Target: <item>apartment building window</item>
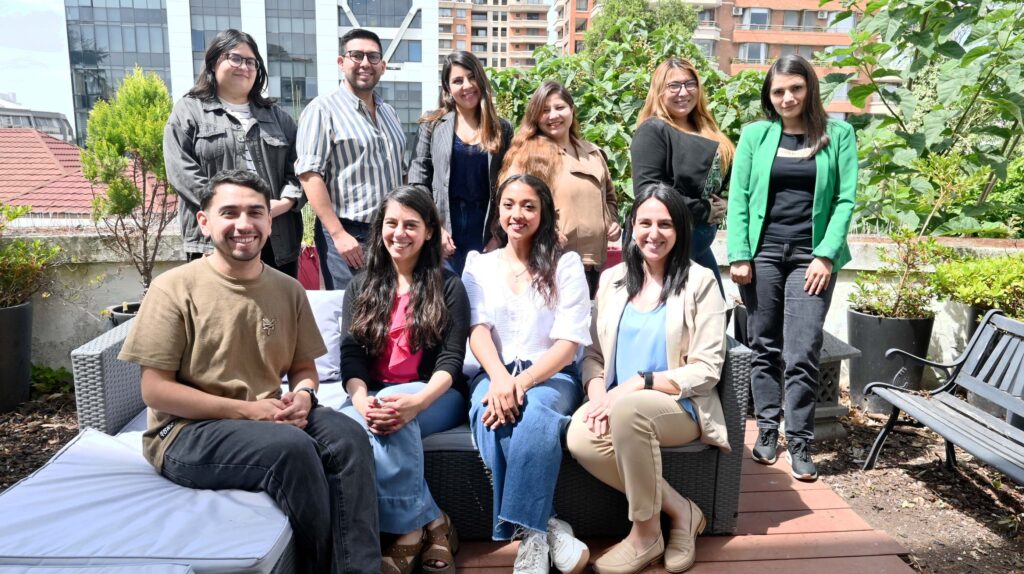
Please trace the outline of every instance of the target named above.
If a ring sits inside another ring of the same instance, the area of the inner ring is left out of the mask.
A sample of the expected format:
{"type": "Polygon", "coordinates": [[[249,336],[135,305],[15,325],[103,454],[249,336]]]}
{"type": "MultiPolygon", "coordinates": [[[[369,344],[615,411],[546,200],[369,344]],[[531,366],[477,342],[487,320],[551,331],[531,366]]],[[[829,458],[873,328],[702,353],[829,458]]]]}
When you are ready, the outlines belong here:
{"type": "Polygon", "coordinates": [[[440,41],[439,39],[439,48],[442,50],[451,50],[452,48],[452,40],[441,39],[440,41]]]}
{"type": "Polygon", "coordinates": [[[756,30],[767,30],[770,24],[770,10],[766,8],[749,8],[744,11],[743,20],[743,25],[745,29],[756,30]]]}
{"type": "Polygon", "coordinates": [[[473,0],[473,4],[480,5],[485,5],[487,4],[487,0],[473,0]]]}
{"type": "Polygon", "coordinates": [[[819,50],[821,47],[793,45],[782,45],[780,49],[780,56],[795,55],[801,56],[810,62],[815,59],[814,53],[819,50]]]}
{"type": "Polygon", "coordinates": [[[500,46],[496,43],[492,43],[491,46],[491,51],[494,52],[498,52],[498,46],[500,46]]]}
{"type": "Polygon", "coordinates": [[[534,21],[538,21],[542,20],[543,13],[538,12],[526,12],[526,20],[534,21]]]}
{"type": "Polygon", "coordinates": [[[479,37],[486,38],[488,34],[486,28],[472,28],[472,35],[475,37],[479,37]]]}
{"type": "Polygon", "coordinates": [[[493,12],[492,11],[491,16],[492,21],[496,21],[495,22],[499,20],[499,13],[497,12],[493,12]]]}
{"type": "Polygon", "coordinates": [[[467,13],[466,9],[456,9],[456,17],[459,18],[465,18],[467,14],[467,13]]]}
{"type": "Polygon", "coordinates": [[[589,0],[576,0],[576,11],[586,12],[589,7],[589,0]]]}
{"type": "Polygon", "coordinates": [[[818,19],[818,11],[812,10],[807,10],[803,12],[802,25],[804,31],[818,31],[823,29],[827,21],[818,19]]]}
{"type": "Polygon", "coordinates": [[[453,16],[453,12],[451,8],[439,8],[439,17],[445,18],[449,18],[453,16]]]}
{"type": "Polygon", "coordinates": [[[484,12],[474,12],[471,18],[473,21],[480,22],[482,21],[485,22],[487,21],[487,14],[484,12]]]}
{"type": "MultiPolygon", "coordinates": [[[[422,62],[422,44],[421,40],[413,40],[403,39],[396,48],[394,53],[390,56],[389,61],[394,63],[415,62],[422,62]]],[[[387,53],[389,47],[392,39],[381,39],[384,52],[387,53]]]]}
{"type": "Polygon", "coordinates": [[[848,96],[849,84],[845,83],[837,87],[837,88],[833,94],[832,101],[841,102],[848,102],[849,100],[848,96]]]}
{"type": "Polygon", "coordinates": [[[405,155],[406,161],[411,159],[415,144],[418,130],[418,125],[417,121],[423,112],[422,91],[422,84],[418,82],[380,81],[376,89],[382,98],[396,110],[406,136],[406,144],[405,155]]]}
{"type": "MultiPolygon", "coordinates": [[[[239,0],[233,0],[217,2],[213,0],[190,0],[191,37],[192,45],[194,74],[197,78],[204,64],[206,48],[220,31],[229,28],[241,29],[241,25],[239,0]]],[[[119,52],[123,50],[122,37],[120,33],[110,33],[110,52],[119,52]]]]}
{"type": "Polygon", "coordinates": [[[574,48],[574,53],[580,53],[584,51],[585,49],[585,42],[581,40],[577,40],[575,43],[574,48]]]}
{"type": "Polygon", "coordinates": [[[700,48],[701,51],[705,57],[710,59],[715,57],[715,41],[708,39],[693,39],[695,45],[700,48]]]}
{"type": "Polygon", "coordinates": [[[507,22],[508,18],[508,13],[506,12],[502,12],[500,15],[500,20],[503,22],[507,22]]]}
{"type": "Polygon", "coordinates": [[[471,43],[471,51],[475,53],[482,53],[487,51],[487,45],[484,43],[471,43]]]}
{"type": "Polygon", "coordinates": [[[315,4],[313,0],[266,0],[266,11],[268,92],[271,97],[278,98],[279,105],[297,120],[303,108],[318,94],[316,60],[315,4]]]}
{"type": "Polygon", "coordinates": [[[702,25],[715,24],[715,9],[702,9],[698,14],[698,20],[702,25]]]}
{"type": "Polygon", "coordinates": [[[765,43],[742,43],[740,46],[738,56],[739,59],[748,63],[766,63],[767,59],[767,51],[768,45],[765,43]]]}
{"type": "Polygon", "coordinates": [[[575,32],[585,32],[587,29],[588,19],[579,19],[575,26],[575,32]]]}
{"type": "Polygon", "coordinates": [[[507,66],[507,61],[505,58],[501,58],[500,61],[500,67],[504,68],[505,67],[507,66]]]}
{"type": "Polygon", "coordinates": [[[496,37],[497,35],[498,37],[498,28],[496,27],[492,27],[491,30],[491,35],[496,37]]]}
{"type": "MultiPolygon", "coordinates": [[[[360,24],[365,27],[399,27],[412,7],[412,0],[350,0],[349,5],[351,10],[360,24]]],[[[409,26],[413,28],[420,28],[418,18],[409,26]]]]}
{"type": "Polygon", "coordinates": [[[463,40],[457,40],[456,43],[456,49],[459,50],[465,50],[466,48],[466,42],[463,40]]]}
{"type": "Polygon", "coordinates": [[[443,34],[450,34],[452,31],[452,25],[450,24],[439,24],[439,32],[443,34]]]}
{"type": "Polygon", "coordinates": [[[827,29],[831,32],[850,32],[856,24],[856,12],[849,17],[837,23],[835,22],[836,16],[841,12],[834,11],[830,11],[827,21],[828,23],[827,29]]]}
{"type": "Polygon", "coordinates": [[[500,51],[503,52],[507,51],[507,44],[505,43],[501,43],[500,46],[500,51]]]}
{"type": "Polygon", "coordinates": [[[502,28],[500,31],[500,36],[503,37],[507,37],[508,35],[508,29],[506,28],[502,28]]]}
{"type": "Polygon", "coordinates": [[[797,31],[801,30],[801,25],[802,11],[796,10],[785,10],[783,17],[783,29],[787,31],[797,31]]]}
{"type": "Polygon", "coordinates": [[[463,24],[457,24],[456,27],[456,33],[459,34],[465,34],[467,30],[466,26],[463,24]]]}

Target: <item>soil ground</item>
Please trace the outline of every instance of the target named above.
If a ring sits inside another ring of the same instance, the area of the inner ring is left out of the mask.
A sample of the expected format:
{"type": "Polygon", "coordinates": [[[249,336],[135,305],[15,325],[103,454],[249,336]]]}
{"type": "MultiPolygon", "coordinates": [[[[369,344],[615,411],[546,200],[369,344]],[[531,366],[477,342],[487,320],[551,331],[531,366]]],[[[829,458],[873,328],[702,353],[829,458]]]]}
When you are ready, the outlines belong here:
{"type": "MultiPolygon", "coordinates": [[[[887,442],[875,470],[864,472],[859,468],[882,423],[855,410],[843,423],[849,435],[845,440],[817,445],[815,456],[823,480],[848,502],[872,526],[891,534],[909,550],[908,562],[918,571],[928,574],[1024,574],[1024,485],[1014,484],[961,450],[957,451],[959,466],[951,473],[943,464],[944,447],[941,439],[928,430],[899,425],[887,442]]],[[[0,415],[0,493],[38,468],[78,432],[74,400],[70,395],[55,394],[33,400],[11,413],[0,415]]]]}

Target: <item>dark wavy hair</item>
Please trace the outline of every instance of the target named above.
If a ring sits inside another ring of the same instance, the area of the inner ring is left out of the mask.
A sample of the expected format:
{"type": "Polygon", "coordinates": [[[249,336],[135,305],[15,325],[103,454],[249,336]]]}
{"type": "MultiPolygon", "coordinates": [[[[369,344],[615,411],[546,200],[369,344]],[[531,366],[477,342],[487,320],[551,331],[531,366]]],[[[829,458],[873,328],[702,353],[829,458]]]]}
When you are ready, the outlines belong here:
{"type": "Polygon", "coordinates": [[[445,301],[441,242],[442,230],[439,216],[432,198],[428,193],[412,186],[401,186],[389,192],[375,213],[371,226],[367,247],[366,277],[363,289],[354,303],[351,333],[374,357],[383,352],[387,341],[397,286],[397,270],[384,244],[382,231],[388,204],[395,203],[414,210],[422,219],[430,238],[425,241],[414,268],[410,302],[406,318],[410,342],[414,351],[439,344],[450,319],[445,301]]]}
{"type": "Polygon", "coordinates": [[[616,283],[616,288],[625,285],[630,300],[641,291],[645,280],[644,257],[633,237],[634,228],[639,207],[649,200],[657,200],[667,207],[676,232],[676,241],[667,258],[663,286],[659,299],[662,304],[672,295],[680,293],[685,287],[691,262],[689,255],[692,238],[691,216],[683,200],[683,196],[672,187],[663,183],[654,183],[644,186],[636,197],[625,226],[626,243],[622,253],[626,268],[626,275],[616,283]]]}
{"type": "Polygon", "coordinates": [[[760,92],[761,107],[767,118],[772,121],[782,121],[771,100],[771,86],[776,74],[801,76],[806,81],[806,93],[803,104],[802,115],[805,133],[805,141],[812,149],[812,156],[829,144],[830,139],[827,132],[829,118],[821,100],[819,81],[813,68],[807,60],[796,54],[779,57],[768,71],[760,92]]]}
{"type": "Polygon", "coordinates": [[[247,44],[252,51],[257,62],[256,73],[256,78],[248,96],[249,102],[263,107],[268,107],[272,105],[274,100],[261,95],[267,89],[268,77],[265,62],[253,37],[247,33],[234,29],[226,29],[217,34],[205,53],[203,67],[198,76],[195,85],[186,95],[205,101],[210,101],[217,98],[217,83],[215,75],[215,71],[222,58],[226,57],[230,50],[242,43],[247,44]]]}
{"type": "MultiPolygon", "coordinates": [[[[504,180],[497,189],[495,199],[499,211],[504,190],[513,183],[519,182],[531,187],[540,199],[540,224],[532,239],[528,267],[533,277],[533,286],[542,296],[547,306],[552,309],[558,300],[556,273],[559,260],[564,251],[559,242],[556,224],[557,216],[552,193],[546,183],[539,178],[528,174],[513,174],[504,180]]],[[[502,247],[508,243],[507,233],[500,227],[500,215],[493,226],[493,232],[502,247]]]]}
{"type": "Polygon", "coordinates": [[[206,211],[220,186],[230,184],[249,188],[257,192],[264,197],[268,208],[273,197],[268,185],[257,173],[244,169],[237,169],[233,170],[223,170],[214,175],[205,186],[198,191],[198,197],[200,210],[206,211]]]}
{"type": "Polygon", "coordinates": [[[455,51],[444,57],[441,74],[441,92],[439,96],[439,108],[422,116],[419,123],[433,123],[457,108],[451,91],[450,78],[452,67],[457,65],[467,70],[473,75],[474,81],[481,96],[477,112],[480,122],[481,148],[492,154],[498,153],[502,144],[502,131],[499,117],[495,108],[493,91],[484,68],[478,58],[469,51],[455,51]]]}

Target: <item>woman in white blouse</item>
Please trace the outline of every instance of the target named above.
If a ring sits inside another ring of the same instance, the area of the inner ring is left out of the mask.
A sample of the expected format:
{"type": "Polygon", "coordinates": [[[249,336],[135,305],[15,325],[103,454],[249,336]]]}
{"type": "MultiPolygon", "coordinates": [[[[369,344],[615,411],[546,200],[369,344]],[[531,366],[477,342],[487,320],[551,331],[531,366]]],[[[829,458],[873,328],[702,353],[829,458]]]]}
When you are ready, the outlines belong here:
{"type": "Polygon", "coordinates": [[[581,256],[559,247],[552,194],[544,182],[530,175],[512,175],[497,189],[498,223],[496,234],[503,247],[486,254],[470,253],[463,276],[471,307],[470,349],[483,368],[471,384],[470,421],[477,447],[493,476],[493,539],[508,540],[521,531],[523,535],[515,563],[515,573],[548,572],[549,558],[561,572],[581,572],[590,555],[585,545],[574,537],[568,524],[552,517],[552,503],[562,456],[561,437],[582,397],[580,377],[574,361],[578,346],[590,344],[590,301],[581,256]]]}

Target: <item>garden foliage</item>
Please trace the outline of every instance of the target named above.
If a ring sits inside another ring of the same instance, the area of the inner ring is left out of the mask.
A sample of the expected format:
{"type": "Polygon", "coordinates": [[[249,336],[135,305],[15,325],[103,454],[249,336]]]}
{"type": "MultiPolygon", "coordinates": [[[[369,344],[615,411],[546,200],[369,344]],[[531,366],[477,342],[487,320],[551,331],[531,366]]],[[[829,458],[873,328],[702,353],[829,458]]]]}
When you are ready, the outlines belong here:
{"type": "Polygon", "coordinates": [[[48,271],[55,263],[60,249],[56,246],[49,245],[38,239],[32,240],[21,238],[4,238],[4,232],[10,222],[28,213],[31,209],[26,206],[13,206],[0,203],[0,308],[11,307],[28,302],[32,296],[46,285],[49,279],[48,271]]]}

